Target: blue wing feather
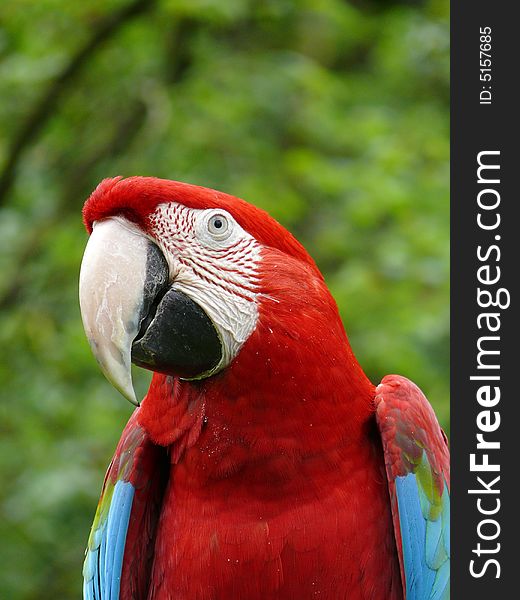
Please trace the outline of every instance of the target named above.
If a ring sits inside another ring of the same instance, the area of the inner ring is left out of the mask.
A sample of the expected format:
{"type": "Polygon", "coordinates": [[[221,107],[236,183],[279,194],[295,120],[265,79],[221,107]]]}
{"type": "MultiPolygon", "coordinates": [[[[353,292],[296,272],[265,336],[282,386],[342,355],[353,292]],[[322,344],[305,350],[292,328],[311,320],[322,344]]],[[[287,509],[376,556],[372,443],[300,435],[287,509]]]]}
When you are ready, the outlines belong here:
{"type": "MultiPolygon", "coordinates": [[[[443,528],[443,517],[442,512],[434,521],[425,518],[421,504],[419,487],[415,475],[411,473],[403,477],[397,477],[395,481],[400,523],[406,581],[406,600],[440,600],[449,582],[449,543],[445,544],[445,535],[449,536],[449,527],[443,528]]],[[[446,487],[443,494],[445,505],[450,506],[446,487]]]]}
{"type": "Polygon", "coordinates": [[[93,530],[92,543],[88,547],[85,561],[84,574],[84,600],[118,600],[126,538],[135,490],[131,482],[119,481],[114,486],[107,517],[99,519],[99,526],[93,530]]]}
{"type": "Polygon", "coordinates": [[[118,481],[115,487],[115,493],[111,504],[108,518],[107,531],[108,544],[110,551],[105,567],[105,581],[110,583],[110,593],[107,597],[111,600],[118,600],[120,585],[124,550],[133,497],[135,492],[134,488],[130,482],[118,481]]]}
{"type": "Polygon", "coordinates": [[[169,471],[169,460],[165,449],[154,445],[137,421],[138,409],[132,416],[124,431],[106,475],[104,484],[89,538],[83,570],[83,595],[85,600],[118,600],[131,597],[146,597],[149,584],[153,543],[163,495],[169,471]],[[131,559],[127,564],[123,563],[127,549],[131,559]]]}
{"type": "Polygon", "coordinates": [[[396,376],[388,376],[377,389],[376,402],[376,416],[382,439],[396,536],[406,600],[448,600],[450,592],[450,510],[449,487],[449,453],[444,435],[428,402],[417,386],[404,378],[396,376]]]}

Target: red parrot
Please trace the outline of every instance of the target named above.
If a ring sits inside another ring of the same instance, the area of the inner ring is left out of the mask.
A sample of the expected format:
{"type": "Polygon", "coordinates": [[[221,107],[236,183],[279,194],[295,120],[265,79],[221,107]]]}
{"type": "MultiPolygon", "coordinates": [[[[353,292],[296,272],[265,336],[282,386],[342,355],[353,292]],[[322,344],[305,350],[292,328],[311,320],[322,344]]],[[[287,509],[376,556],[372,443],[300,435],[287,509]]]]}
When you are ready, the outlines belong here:
{"type": "Polygon", "coordinates": [[[318,598],[329,600],[441,600],[449,598],[449,455],[447,441],[425,396],[411,381],[391,374],[376,387],[369,381],[352,352],[338,310],[314,261],[298,241],[267,213],[237,198],[211,189],[148,177],[104,179],[84,205],[83,216],[89,236],[80,274],[80,303],[86,335],[104,374],[123,395],[138,405],[124,430],[107,473],[88,544],[84,568],[84,598],[102,600],[299,600],[318,598]],[[132,386],[130,362],[154,371],[149,390],[139,406],[132,386]]]}

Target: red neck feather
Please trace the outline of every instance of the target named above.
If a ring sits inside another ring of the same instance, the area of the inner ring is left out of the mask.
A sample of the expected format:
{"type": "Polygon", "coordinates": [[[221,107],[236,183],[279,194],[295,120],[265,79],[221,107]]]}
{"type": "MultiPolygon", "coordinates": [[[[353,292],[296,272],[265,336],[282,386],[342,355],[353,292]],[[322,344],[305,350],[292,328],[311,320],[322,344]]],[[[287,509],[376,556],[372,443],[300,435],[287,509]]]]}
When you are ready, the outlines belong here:
{"type": "Polygon", "coordinates": [[[258,325],[231,365],[222,373],[199,382],[187,382],[155,374],[149,393],[142,405],[140,421],[157,443],[173,446],[172,460],[177,461],[185,450],[193,446],[187,457],[195,471],[204,478],[228,477],[245,468],[260,469],[258,476],[272,482],[273,477],[289,478],[298,472],[298,463],[320,455],[333,468],[343,450],[365,438],[373,408],[374,389],[353,355],[336,306],[321,277],[317,276],[314,267],[272,249],[264,250],[262,261],[262,288],[260,293],[258,325]]]}

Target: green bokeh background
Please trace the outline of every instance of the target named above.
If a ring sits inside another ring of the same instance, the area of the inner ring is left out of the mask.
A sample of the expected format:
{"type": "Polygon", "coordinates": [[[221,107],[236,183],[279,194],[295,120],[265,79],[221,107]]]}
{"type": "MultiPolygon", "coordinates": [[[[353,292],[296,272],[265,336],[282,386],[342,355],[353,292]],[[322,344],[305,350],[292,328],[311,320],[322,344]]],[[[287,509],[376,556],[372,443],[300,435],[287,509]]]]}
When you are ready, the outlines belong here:
{"type": "MultiPolygon", "coordinates": [[[[0,381],[0,599],[80,598],[82,554],[105,470],[131,408],[103,379],[84,339],[77,299],[78,270],[87,237],[81,222],[81,204],[100,179],[108,176],[142,174],[182,180],[227,191],[267,209],[300,239],[315,258],[339,304],[356,355],[374,383],[393,371],[410,377],[424,389],[446,430],[449,418],[448,275],[449,43],[448,0],[402,1],[350,0],[85,0],[4,0],[0,6],[0,381]]],[[[139,394],[146,390],[148,375],[137,372],[139,394]]]]}

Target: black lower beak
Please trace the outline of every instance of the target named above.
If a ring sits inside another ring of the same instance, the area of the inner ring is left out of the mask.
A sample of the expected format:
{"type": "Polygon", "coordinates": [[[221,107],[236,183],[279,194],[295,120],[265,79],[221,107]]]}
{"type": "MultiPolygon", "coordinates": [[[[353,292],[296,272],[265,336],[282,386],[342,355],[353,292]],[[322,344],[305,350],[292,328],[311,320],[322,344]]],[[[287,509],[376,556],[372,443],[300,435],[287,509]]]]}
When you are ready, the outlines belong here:
{"type": "Polygon", "coordinates": [[[150,243],[147,257],[146,280],[144,294],[143,311],[140,330],[131,347],[131,359],[134,364],[147,369],[185,378],[195,378],[208,374],[218,366],[222,357],[222,346],[217,330],[202,308],[188,296],[168,284],[168,266],[160,249],[154,244],[150,243]]]}

